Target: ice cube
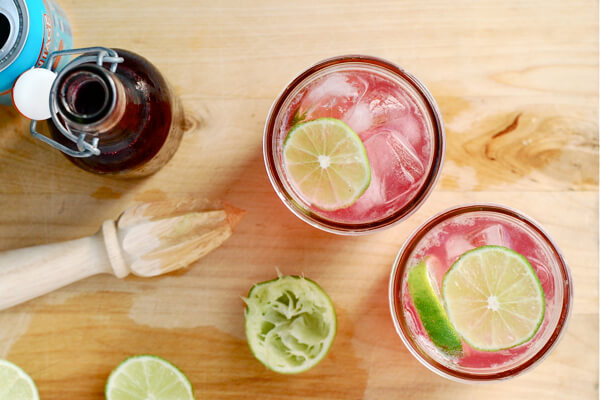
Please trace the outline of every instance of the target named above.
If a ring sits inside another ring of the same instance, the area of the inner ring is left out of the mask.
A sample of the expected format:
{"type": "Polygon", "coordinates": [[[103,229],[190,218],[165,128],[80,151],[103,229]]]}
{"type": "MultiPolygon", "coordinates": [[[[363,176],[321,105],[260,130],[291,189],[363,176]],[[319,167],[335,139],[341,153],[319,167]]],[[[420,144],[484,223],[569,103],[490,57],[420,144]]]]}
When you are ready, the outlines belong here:
{"type": "Polygon", "coordinates": [[[369,102],[369,107],[375,118],[384,121],[388,121],[396,118],[399,116],[409,112],[409,108],[405,102],[400,100],[403,98],[394,93],[390,92],[384,89],[381,89],[370,92],[365,100],[369,102]]]}
{"type": "Polygon", "coordinates": [[[554,283],[553,274],[551,268],[551,264],[548,260],[547,256],[539,249],[532,254],[527,254],[526,257],[534,269],[538,277],[543,288],[547,303],[546,306],[549,307],[548,299],[554,299],[554,283]]]}
{"type": "Polygon", "coordinates": [[[441,284],[446,271],[441,261],[437,256],[433,255],[429,255],[425,258],[427,265],[427,270],[429,274],[432,285],[435,285],[434,289],[439,298],[441,299],[440,292],[441,294],[441,284]]]}
{"type": "Polygon", "coordinates": [[[419,183],[424,174],[424,167],[417,154],[408,141],[401,137],[394,134],[392,130],[382,129],[365,140],[364,142],[371,165],[372,179],[378,180],[381,187],[381,191],[386,202],[393,201],[407,192],[412,190],[419,183]]]}
{"type": "Polygon", "coordinates": [[[474,247],[470,241],[462,235],[456,234],[449,237],[445,242],[446,257],[449,264],[453,263],[460,256],[469,250],[473,249],[474,247]]]}
{"type": "Polygon", "coordinates": [[[467,238],[474,248],[486,245],[497,245],[511,248],[511,241],[510,236],[506,228],[500,224],[494,224],[481,229],[476,229],[467,234],[467,238]]]}
{"type": "Polygon", "coordinates": [[[425,129],[421,110],[410,95],[404,91],[388,82],[378,82],[372,83],[372,86],[363,97],[361,102],[367,104],[371,114],[372,128],[386,127],[396,131],[410,142],[413,146],[417,146],[419,142],[423,140],[425,133],[425,129]]]}
{"type": "Polygon", "coordinates": [[[361,101],[367,104],[374,120],[375,126],[381,126],[385,123],[401,117],[406,114],[416,110],[416,106],[412,104],[412,100],[401,90],[389,82],[375,81],[362,98],[361,101]]]}
{"type": "Polygon", "coordinates": [[[386,123],[385,126],[396,132],[396,134],[407,139],[410,144],[416,148],[427,140],[426,135],[425,128],[422,117],[418,114],[411,111],[398,116],[394,119],[386,123]]]}
{"type": "Polygon", "coordinates": [[[300,112],[306,113],[306,119],[309,120],[325,117],[330,117],[340,119],[347,113],[350,108],[357,104],[367,90],[367,83],[359,77],[346,73],[336,73],[326,76],[314,83],[308,90],[299,107],[300,112]]]}
{"type": "Polygon", "coordinates": [[[368,104],[360,102],[348,110],[348,112],[341,119],[348,124],[355,132],[359,134],[367,130],[372,126],[373,122],[373,118],[370,110],[368,104]]]}
{"type": "Polygon", "coordinates": [[[368,219],[371,214],[374,214],[378,207],[385,202],[385,200],[380,181],[372,174],[370,185],[365,192],[351,208],[352,214],[355,215],[361,215],[361,218],[368,219]]]}
{"type": "Polygon", "coordinates": [[[313,87],[310,88],[306,96],[306,101],[315,103],[325,97],[329,99],[336,97],[356,97],[358,94],[357,88],[351,84],[346,74],[333,74],[323,78],[315,83],[313,87]]]}

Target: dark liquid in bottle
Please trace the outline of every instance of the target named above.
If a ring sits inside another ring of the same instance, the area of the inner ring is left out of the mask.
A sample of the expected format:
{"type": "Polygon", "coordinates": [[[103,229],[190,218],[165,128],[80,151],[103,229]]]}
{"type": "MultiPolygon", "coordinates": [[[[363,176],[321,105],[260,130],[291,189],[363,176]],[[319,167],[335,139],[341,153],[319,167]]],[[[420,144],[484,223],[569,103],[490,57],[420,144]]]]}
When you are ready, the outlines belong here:
{"type": "Polygon", "coordinates": [[[94,115],[101,112],[107,102],[107,97],[106,88],[99,82],[95,81],[91,81],[80,85],[77,93],[74,97],[73,102],[73,108],[78,114],[85,115],[94,115]]]}
{"type": "MultiPolygon", "coordinates": [[[[92,137],[99,137],[99,155],[81,158],[66,156],[76,165],[91,172],[102,174],[117,174],[129,177],[145,176],[155,172],[170,159],[178,147],[181,136],[181,111],[176,99],[172,97],[168,84],[156,68],[141,56],[124,50],[116,49],[119,56],[124,58],[124,62],[119,63],[113,76],[121,82],[125,93],[119,101],[125,100],[124,111],[118,120],[107,130],[101,129],[97,132],[89,132],[86,139],[89,143],[92,137]]],[[[107,117],[107,113],[116,112],[110,109],[110,103],[115,93],[111,93],[109,85],[101,79],[68,82],[65,86],[58,110],[64,110],[66,119],[88,126],[107,117]]],[[[76,145],[64,136],[50,121],[49,126],[53,138],[69,148],[76,149],[76,145]]],[[[78,130],[72,130],[75,135],[79,135],[78,130]]],[[[84,70],[86,64],[81,64],[84,70]]]]}

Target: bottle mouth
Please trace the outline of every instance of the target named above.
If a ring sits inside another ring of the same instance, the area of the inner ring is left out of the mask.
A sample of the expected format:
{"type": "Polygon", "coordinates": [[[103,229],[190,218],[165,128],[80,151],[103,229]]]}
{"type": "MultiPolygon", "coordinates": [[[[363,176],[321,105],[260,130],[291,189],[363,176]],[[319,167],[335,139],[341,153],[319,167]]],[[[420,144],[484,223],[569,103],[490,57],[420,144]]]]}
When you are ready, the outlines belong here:
{"type": "Polygon", "coordinates": [[[57,82],[58,106],[60,111],[72,122],[83,124],[89,124],[97,122],[101,120],[109,114],[114,107],[115,103],[115,85],[107,70],[95,65],[82,65],[68,72],[57,82]]]}
{"type": "Polygon", "coordinates": [[[27,4],[25,0],[0,0],[0,71],[4,71],[19,57],[23,50],[27,41],[29,34],[29,14],[27,4]]]}
{"type": "Polygon", "coordinates": [[[9,39],[11,31],[11,26],[10,22],[8,18],[5,14],[0,12],[0,49],[2,49],[3,50],[9,39]]]}

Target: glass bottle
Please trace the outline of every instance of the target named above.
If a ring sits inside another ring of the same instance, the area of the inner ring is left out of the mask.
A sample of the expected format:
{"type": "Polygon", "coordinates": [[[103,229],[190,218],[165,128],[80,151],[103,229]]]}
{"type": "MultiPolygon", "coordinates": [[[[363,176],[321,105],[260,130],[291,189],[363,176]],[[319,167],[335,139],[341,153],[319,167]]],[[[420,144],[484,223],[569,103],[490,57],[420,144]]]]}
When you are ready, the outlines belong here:
{"type": "Polygon", "coordinates": [[[51,118],[48,122],[50,133],[54,141],[46,137],[41,138],[32,124],[32,134],[64,152],[68,159],[82,169],[99,174],[108,174],[124,178],[135,178],[150,175],[166,164],[176,152],[182,137],[183,113],[178,98],[174,96],[168,84],[159,71],[146,59],[132,52],[120,49],[91,48],[78,51],[92,50],[77,58],[58,73],[50,92],[50,104],[51,118]]]}

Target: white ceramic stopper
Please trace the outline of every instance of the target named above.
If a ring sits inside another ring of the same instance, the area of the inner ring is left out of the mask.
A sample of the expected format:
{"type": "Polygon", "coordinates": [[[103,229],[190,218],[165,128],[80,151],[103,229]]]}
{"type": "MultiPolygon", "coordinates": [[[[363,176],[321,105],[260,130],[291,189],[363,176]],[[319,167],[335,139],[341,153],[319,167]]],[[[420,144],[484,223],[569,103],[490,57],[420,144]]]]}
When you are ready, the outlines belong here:
{"type": "Polygon", "coordinates": [[[26,71],[17,78],[12,90],[12,97],[15,108],[24,116],[32,120],[44,120],[51,117],[49,102],[51,88],[57,74],[54,72],[44,68],[34,68],[26,71]]]}

